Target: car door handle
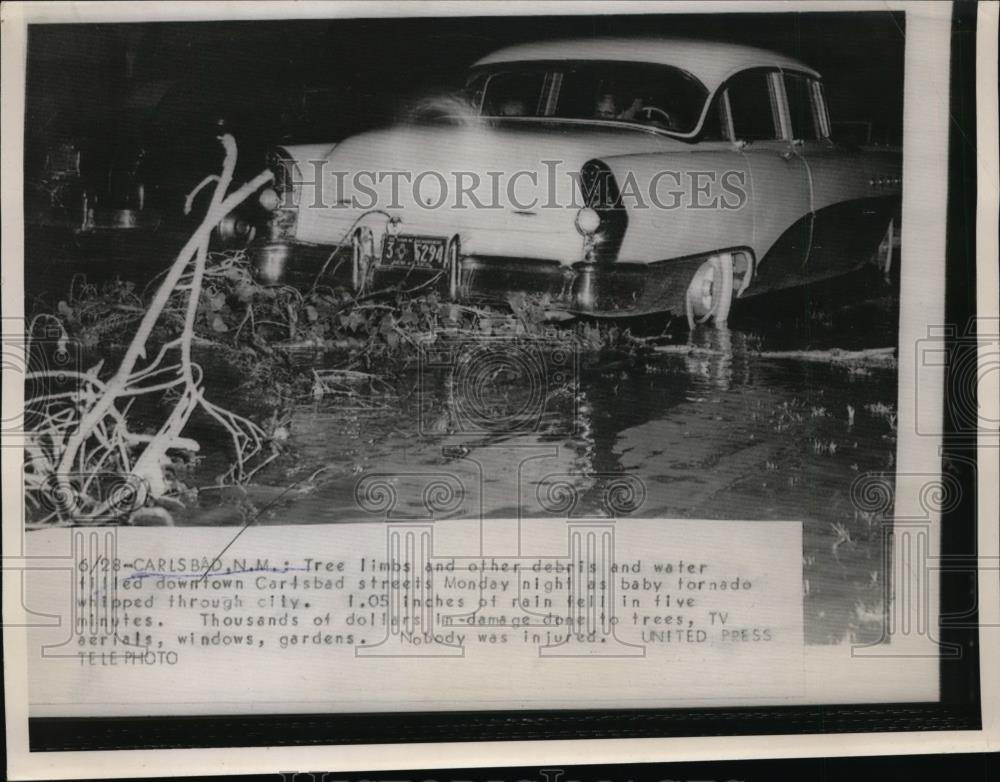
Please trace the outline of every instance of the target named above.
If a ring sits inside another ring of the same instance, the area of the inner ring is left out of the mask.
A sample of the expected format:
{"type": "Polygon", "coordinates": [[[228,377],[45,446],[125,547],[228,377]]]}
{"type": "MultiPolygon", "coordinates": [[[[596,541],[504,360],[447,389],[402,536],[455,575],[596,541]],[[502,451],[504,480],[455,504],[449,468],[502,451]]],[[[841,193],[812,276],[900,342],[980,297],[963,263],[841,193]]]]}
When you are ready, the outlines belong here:
{"type": "Polygon", "coordinates": [[[803,139],[791,139],[789,149],[782,153],[782,158],[788,161],[794,156],[800,154],[803,143],[803,139]]]}
{"type": "Polygon", "coordinates": [[[801,154],[802,141],[798,140],[794,140],[791,145],[781,156],[785,161],[789,161],[794,157],[799,157],[801,154]]]}

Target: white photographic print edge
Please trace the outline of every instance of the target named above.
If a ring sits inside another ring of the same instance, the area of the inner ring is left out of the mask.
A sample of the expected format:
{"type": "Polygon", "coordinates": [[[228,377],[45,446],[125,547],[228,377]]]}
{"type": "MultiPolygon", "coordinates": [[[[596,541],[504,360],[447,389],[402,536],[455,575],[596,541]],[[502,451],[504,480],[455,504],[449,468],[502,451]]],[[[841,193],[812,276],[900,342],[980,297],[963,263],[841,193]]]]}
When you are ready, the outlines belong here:
{"type": "MultiPolygon", "coordinates": [[[[30,753],[26,719],[29,713],[26,614],[19,573],[33,566],[24,547],[21,466],[18,449],[2,448],[4,492],[4,642],[8,756],[11,778],[48,778],[150,774],[279,772],[291,768],[365,769],[439,766],[446,752],[449,766],[524,765],[581,761],[581,748],[590,762],[631,762],[772,756],[875,754],[984,749],[997,741],[996,673],[982,666],[983,730],[935,735],[904,733],[722,738],[660,738],[458,744],[216,749],[74,753],[30,753]]],[[[947,169],[950,3],[897,3],[887,8],[906,12],[903,192],[905,231],[902,265],[913,272],[901,275],[898,374],[898,431],[896,470],[901,474],[936,475],[941,471],[936,438],[915,435],[917,411],[909,377],[936,388],[944,386],[941,368],[917,367],[916,345],[928,336],[926,324],[945,324],[943,265],[947,169]]],[[[454,3],[398,4],[256,4],[249,6],[163,3],[137,11],[123,4],[79,4],[72,9],[45,4],[30,7],[7,3],[3,9],[3,258],[3,319],[24,318],[22,267],[12,260],[23,256],[23,147],[26,21],[150,21],[149,13],[163,19],[334,17],[404,15],[439,16],[468,15],[468,7],[454,3]]],[[[866,703],[876,691],[880,700],[937,700],[937,656],[850,658],[840,647],[810,646],[806,657],[807,703],[866,703]]],[[[871,10],[867,3],[747,4],[679,3],[665,7],[660,4],[534,3],[530,5],[478,3],[475,14],[683,13],[688,12],[871,10]]],[[[988,521],[996,516],[996,485],[989,485],[990,466],[996,474],[996,448],[981,447],[979,511],[981,657],[995,660],[1000,592],[996,569],[997,531],[988,521]]],[[[980,143],[978,247],[979,317],[996,315],[996,250],[996,144],[980,143]]],[[[978,33],[979,139],[996,137],[996,112],[986,110],[996,99],[996,5],[980,8],[978,33]]],[[[23,406],[21,380],[4,368],[4,420],[23,406]]],[[[922,518],[927,515],[915,496],[896,496],[896,518],[922,518]]],[[[897,559],[891,564],[894,583],[923,590],[919,575],[897,559]]],[[[995,403],[996,380],[995,375],[980,386],[980,404],[995,403]]],[[[939,528],[931,518],[928,557],[936,557],[939,528]]],[[[918,652],[925,637],[902,637],[893,651],[903,653],[911,641],[918,652]]],[[[931,580],[930,617],[938,616],[937,583],[931,580]]],[[[922,413],[942,416],[940,393],[922,413]]],[[[250,704],[235,704],[231,713],[239,713],[250,704]]],[[[923,603],[912,607],[915,612],[929,608],[923,603]]],[[[907,620],[927,621],[915,613],[907,620]]]]}

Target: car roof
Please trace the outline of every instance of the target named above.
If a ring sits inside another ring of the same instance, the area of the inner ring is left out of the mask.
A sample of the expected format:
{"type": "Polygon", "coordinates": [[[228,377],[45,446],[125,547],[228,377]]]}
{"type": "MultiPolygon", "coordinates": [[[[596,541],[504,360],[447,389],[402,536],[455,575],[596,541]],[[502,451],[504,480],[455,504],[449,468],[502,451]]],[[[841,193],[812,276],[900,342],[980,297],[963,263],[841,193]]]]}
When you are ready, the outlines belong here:
{"type": "Polygon", "coordinates": [[[655,37],[632,38],[586,38],[542,41],[517,45],[498,50],[477,61],[473,67],[512,62],[565,60],[642,62],[671,66],[685,70],[697,78],[712,92],[730,76],[739,71],[757,67],[774,67],[804,72],[818,79],[820,74],[800,61],[768,50],[716,41],[655,37]]]}

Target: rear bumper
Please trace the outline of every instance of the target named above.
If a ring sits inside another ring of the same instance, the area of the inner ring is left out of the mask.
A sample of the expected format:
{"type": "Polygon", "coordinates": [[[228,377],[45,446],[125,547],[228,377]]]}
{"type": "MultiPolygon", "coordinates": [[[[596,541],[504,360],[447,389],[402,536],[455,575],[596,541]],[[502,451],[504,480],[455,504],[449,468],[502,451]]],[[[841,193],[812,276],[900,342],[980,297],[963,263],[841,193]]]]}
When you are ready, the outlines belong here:
{"type": "Polygon", "coordinates": [[[461,298],[506,302],[510,293],[523,291],[530,294],[549,295],[554,308],[576,313],[600,316],[626,316],[664,312],[683,313],[684,295],[689,277],[682,269],[667,265],[657,266],[623,263],[599,264],[578,263],[570,266],[534,259],[513,259],[469,256],[461,260],[461,298]]]}
{"type": "MultiPolygon", "coordinates": [[[[651,265],[623,263],[563,265],[557,262],[538,259],[485,256],[465,256],[460,259],[459,300],[498,303],[506,303],[511,294],[521,292],[531,295],[548,295],[553,309],[598,316],[625,316],[669,312],[683,315],[685,290],[701,259],[651,265]]],[[[330,260],[336,248],[297,244],[268,244],[250,248],[251,255],[260,280],[271,284],[312,285],[328,260],[322,281],[326,285],[349,285],[352,275],[350,254],[347,249],[330,260]]],[[[439,270],[377,266],[373,271],[372,288],[378,290],[395,288],[413,291],[447,286],[446,275],[439,270]]]]}

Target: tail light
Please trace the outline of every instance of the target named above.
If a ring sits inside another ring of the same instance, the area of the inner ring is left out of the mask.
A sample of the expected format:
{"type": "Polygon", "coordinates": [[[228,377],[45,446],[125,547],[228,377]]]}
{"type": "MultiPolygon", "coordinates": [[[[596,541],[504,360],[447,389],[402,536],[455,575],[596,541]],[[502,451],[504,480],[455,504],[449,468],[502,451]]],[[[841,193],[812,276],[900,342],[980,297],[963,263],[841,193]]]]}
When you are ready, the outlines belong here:
{"type": "Polygon", "coordinates": [[[277,191],[272,188],[267,188],[261,192],[258,200],[260,204],[265,211],[270,212],[274,211],[282,204],[281,197],[277,191]]]}
{"type": "Polygon", "coordinates": [[[295,162],[284,150],[279,148],[269,153],[266,162],[268,168],[273,174],[274,178],[270,187],[261,192],[259,199],[260,204],[270,215],[267,226],[267,238],[273,242],[291,241],[295,237],[298,209],[298,192],[296,183],[300,176],[295,162]]]}
{"type": "Polygon", "coordinates": [[[589,206],[584,206],[578,211],[574,222],[578,232],[584,236],[594,236],[601,227],[601,218],[597,211],[589,206]]]}

